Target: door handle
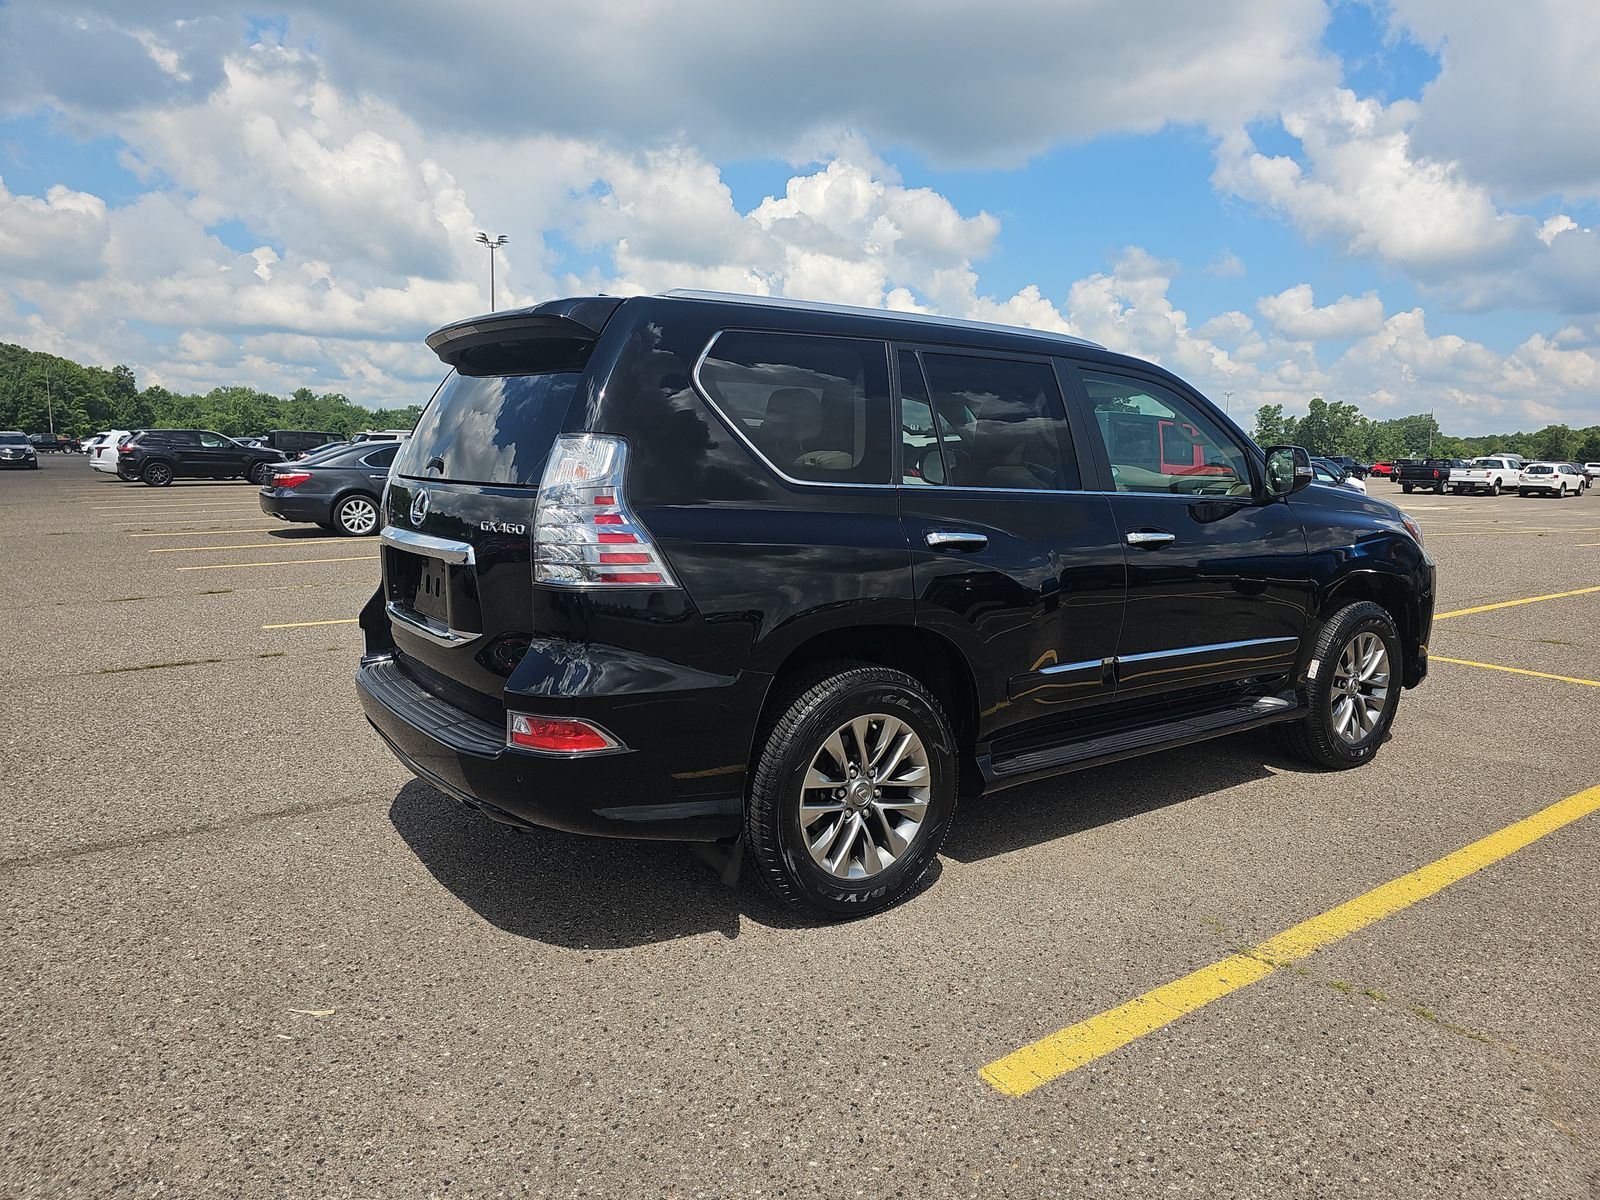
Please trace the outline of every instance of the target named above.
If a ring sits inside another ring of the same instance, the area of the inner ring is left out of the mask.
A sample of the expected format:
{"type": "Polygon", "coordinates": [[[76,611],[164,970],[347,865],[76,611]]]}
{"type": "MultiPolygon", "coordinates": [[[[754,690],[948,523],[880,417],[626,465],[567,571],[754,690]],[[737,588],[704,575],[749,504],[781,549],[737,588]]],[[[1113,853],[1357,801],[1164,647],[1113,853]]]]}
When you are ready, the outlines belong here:
{"type": "Polygon", "coordinates": [[[1161,530],[1148,529],[1131,531],[1126,534],[1125,540],[1128,545],[1145,549],[1153,549],[1173,543],[1177,539],[1175,534],[1161,530]]]}
{"type": "Polygon", "coordinates": [[[970,532],[940,531],[930,531],[925,534],[925,542],[930,549],[941,550],[952,550],[969,552],[981,550],[987,547],[989,538],[985,534],[970,532]]]}

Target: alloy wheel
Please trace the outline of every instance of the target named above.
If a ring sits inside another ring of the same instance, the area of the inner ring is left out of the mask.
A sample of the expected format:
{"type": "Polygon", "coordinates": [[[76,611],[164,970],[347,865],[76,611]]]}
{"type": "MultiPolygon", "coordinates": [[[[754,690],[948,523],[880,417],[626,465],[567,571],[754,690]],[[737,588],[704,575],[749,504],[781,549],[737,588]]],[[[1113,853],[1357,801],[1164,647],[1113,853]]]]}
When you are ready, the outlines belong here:
{"type": "Polygon", "coordinates": [[[814,863],[836,878],[858,880],[876,876],[908,853],[922,830],[930,799],[932,776],[928,753],[919,736],[907,723],[892,715],[877,713],[857,717],[836,729],[817,750],[801,784],[799,815],[801,836],[814,863]]]}
{"type": "Polygon", "coordinates": [[[372,533],[377,523],[377,512],[375,506],[364,497],[357,496],[348,498],[340,503],[337,510],[337,519],[340,526],[345,532],[354,535],[364,535],[372,533]]]}
{"type": "Polygon", "coordinates": [[[1362,632],[1348,642],[1339,658],[1330,693],[1331,714],[1334,732],[1348,745],[1355,746],[1364,742],[1377,726],[1388,699],[1390,683],[1389,654],[1384,642],[1375,632],[1362,632]]]}

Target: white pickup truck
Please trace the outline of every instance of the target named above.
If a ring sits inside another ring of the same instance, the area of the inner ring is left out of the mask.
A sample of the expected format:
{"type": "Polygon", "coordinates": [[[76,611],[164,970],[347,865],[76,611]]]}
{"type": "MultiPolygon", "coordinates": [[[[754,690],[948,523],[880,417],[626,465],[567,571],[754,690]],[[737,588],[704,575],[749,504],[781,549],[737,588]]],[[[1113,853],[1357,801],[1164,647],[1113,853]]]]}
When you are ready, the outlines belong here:
{"type": "Polygon", "coordinates": [[[1492,495],[1499,495],[1502,490],[1514,490],[1518,487],[1522,462],[1512,457],[1482,457],[1471,460],[1467,466],[1454,468],[1450,471],[1448,482],[1451,492],[1461,494],[1482,490],[1492,495]]]}

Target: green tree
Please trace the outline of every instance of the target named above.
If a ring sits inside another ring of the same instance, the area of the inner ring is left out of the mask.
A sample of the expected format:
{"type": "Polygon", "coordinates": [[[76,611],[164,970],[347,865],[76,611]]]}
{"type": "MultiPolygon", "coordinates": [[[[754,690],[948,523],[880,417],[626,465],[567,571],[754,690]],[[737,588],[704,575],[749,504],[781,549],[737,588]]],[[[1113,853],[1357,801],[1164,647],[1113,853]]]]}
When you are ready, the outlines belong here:
{"type": "Polygon", "coordinates": [[[1260,407],[1256,412],[1254,439],[1259,446],[1264,446],[1291,444],[1295,435],[1296,418],[1286,417],[1282,405],[1268,404],[1260,407]]]}

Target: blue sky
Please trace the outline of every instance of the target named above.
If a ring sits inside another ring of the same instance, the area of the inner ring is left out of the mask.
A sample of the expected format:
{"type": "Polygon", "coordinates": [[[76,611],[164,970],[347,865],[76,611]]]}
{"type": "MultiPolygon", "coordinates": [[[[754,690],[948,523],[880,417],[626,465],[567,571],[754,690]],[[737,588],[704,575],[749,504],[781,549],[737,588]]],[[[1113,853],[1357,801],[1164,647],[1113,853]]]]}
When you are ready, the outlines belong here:
{"type": "Polygon", "coordinates": [[[1069,330],[1168,365],[1214,395],[1301,409],[1314,394],[1350,400],[1381,417],[1433,407],[1458,432],[1600,421],[1600,84],[1600,13],[1579,0],[1535,0],[1511,13],[1432,0],[1221,0],[1198,13],[1181,4],[1068,0],[1051,10],[999,3],[978,28],[957,12],[894,0],[867,11],[832,0],[786,15],[695,0],[638,7],[631,22],[585,9],[555,31],[509,0],[464,0],[454,23],[426,4],[395,0],[380,31],[357,4],[284,4],[279,11],[216,5],[201,19],[165,0],[15,0],[0,7],[0,337],[88,361],[131,363],[143,381],[191,391],[243,381],[280,392],[305,383],[379,405],[417,399],[438,370],[419,341],[429,328],[488,305],[480,228],[512,236],[501,263],[501,306],[573,291],[705,286],[938,311],[1069,330]],[[462,32],[493,23],[501,35],[489,43],[462,32]]]}

